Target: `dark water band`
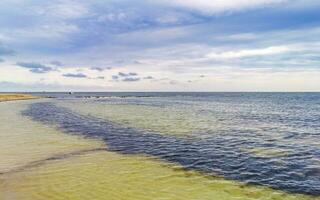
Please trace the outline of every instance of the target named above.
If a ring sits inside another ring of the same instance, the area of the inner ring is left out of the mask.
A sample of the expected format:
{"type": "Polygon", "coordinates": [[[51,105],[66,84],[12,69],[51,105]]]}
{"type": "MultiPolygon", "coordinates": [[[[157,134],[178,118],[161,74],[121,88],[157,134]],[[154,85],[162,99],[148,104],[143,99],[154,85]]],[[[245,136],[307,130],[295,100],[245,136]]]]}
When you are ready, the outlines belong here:
{"type": "Polygon", "coordinates": [[[65,108],[55,106],[54,104],[44,102],[31,104],[29,108],[23,112],[24,115],[32,117],[34,120],[49,124],[58,125],[59,128],[68,133],[79,134],[88,137],[97,137],[103,139],[108,146],[108,150],[119,152],[125,154],[145,154],[163,159],[173,163],[177,163],[188,169],[197,170],[206,173],[214,173],[229,179],[241,181],[250,184],[256,184],[295,193],[300,193],[318,196],[320,195],[320,172],[318,168],[312,166],[308,159],[313,158],[307,153],[297,153],[288,157],[283,158],[282,163],[277,159],[256,157],[239,149],[247,142],[238,138],[218,137],[191,140],[179,138],[172,136],[140,131],[132,128],[123,127],[94,117],[77,114],[65,108]]]}

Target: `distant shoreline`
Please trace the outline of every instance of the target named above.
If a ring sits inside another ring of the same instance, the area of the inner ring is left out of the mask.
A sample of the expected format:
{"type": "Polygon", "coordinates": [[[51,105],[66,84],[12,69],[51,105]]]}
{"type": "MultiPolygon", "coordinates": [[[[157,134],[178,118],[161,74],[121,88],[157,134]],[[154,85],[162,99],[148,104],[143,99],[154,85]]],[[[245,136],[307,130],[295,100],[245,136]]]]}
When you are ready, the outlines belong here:
{"type": "Polygon", "coordinates": [[[42,97],[40,97],[35,96],[28,94],[20,94],[16,93],[18,94],[11,93],[13,94],[0,93],[0,102],[12,101],[21,100],[25,100],[38,99],[42,97]]]}

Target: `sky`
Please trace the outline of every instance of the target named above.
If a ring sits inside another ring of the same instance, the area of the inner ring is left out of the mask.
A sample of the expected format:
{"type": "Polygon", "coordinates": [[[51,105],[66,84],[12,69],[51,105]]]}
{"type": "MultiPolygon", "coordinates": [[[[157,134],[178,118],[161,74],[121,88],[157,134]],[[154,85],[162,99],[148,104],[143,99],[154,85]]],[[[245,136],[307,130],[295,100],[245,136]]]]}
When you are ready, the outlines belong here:
{"type": "Polygon", "coordinates": [[[291,91],[320,91],[320,1],[316,0],[89,0],[0,0],[0,92],[18,91],[172,91],[291,91]]]}

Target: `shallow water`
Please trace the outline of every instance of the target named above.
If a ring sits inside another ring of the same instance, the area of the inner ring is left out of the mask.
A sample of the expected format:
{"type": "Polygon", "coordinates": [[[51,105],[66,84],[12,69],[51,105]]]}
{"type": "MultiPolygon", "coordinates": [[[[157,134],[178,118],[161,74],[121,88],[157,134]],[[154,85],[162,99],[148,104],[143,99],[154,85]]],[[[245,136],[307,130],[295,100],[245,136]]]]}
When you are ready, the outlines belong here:
{"type": "Polygon", "coordinates": [[[105,144],[98,140],[85,139],[81,137],[68,135],[61,132],[52,127],[46,126],[38,122],[33,121],[21,115],[21,111],[25,110],[30,104],[26,102],[5,102],[0,104],[0,150],[0,174],[6,173],[23,167],[32,163],[52,157],[71,153],[85,151],[98,148],[105,147],[105,144]]]}
{"type": "Polygon", "coordinates": [[[77,156],[63,160],[51,161],[40,167],[33,168],[20,172],[8,176],[3,185],[4,189],[3,195],[4,199],[19,199],[30,200],[59,199],[63,200],[67,199],[78,200],[94,199],[117,200],[121,199],[128,200],[147,200],[162,199],[183,200],[187,199],[198,200],[214,199],[225,200],[233,200],[231,199],[244,200],[257,199],[262,200],[266,199],[279,200],[310,200],[315,198],[302,195],[297,195],[287,194],[282,192],[260,187],[243,185],[236,182],[224,180],[219,178],[208,177],[193,171],[186,171],[178,166],[166,164],[160,161],[139,156],[126,156],[106,151],[77,156]]]}
{"type": "Polygon", "coordinates": [[[319,129],[320,109],[319,94],[311,93],[282,94],[278,93],[263,94],[255,93],[217,94],[213,93],[200,95],[188,94],[180,95],[152,95],[152,97],[131,97],[121,98],[115,97],[94,99],[74,98],[62,98],[51,100],[41,100],[24,103],[13,102],[0,105],[0,109],[10,117],[2,116],[0,133],[5,139],[0,142],[6,145],[7,152],[0,154],[3,159],[9,155],[9,149],[13,149],[12,163],[0,162],[0,168],[4,173],[0,177],[0,190],[6,199],[86,199],[90,197],[96,199],[266,199],[319,199],[320,191],[320,146],[319,129]],[[18,126],[8,121],[17,121],[18,126]],[[4,134],[11,129],[10,134],[4,134]],[[21,160],[19,154],[24,155],[21,160]]]}

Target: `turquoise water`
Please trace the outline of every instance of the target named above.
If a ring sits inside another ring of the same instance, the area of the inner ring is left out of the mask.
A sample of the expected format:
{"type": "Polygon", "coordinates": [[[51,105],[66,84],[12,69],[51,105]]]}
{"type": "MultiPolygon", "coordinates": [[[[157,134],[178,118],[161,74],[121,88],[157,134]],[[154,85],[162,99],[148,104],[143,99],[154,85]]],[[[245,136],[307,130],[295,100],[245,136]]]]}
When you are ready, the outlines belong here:
{"type": "Polygon", "coordinates": [[[79,93],[68,95],[58,94],[48,94],[60,98],[31,104],[23,111],[23,115],[45,124],[58,127],[62,132],[96,139],[104,141],[110,152],[114,152],[124,155],[145,155],[160,159],[166,162],[179,165],[186,169],[192,170],[212,176],[217,176],[242,183],[263,186],[291,193],[312,195],[315,197],[320,195],[320,93],[314,93],[79,93]]]}

